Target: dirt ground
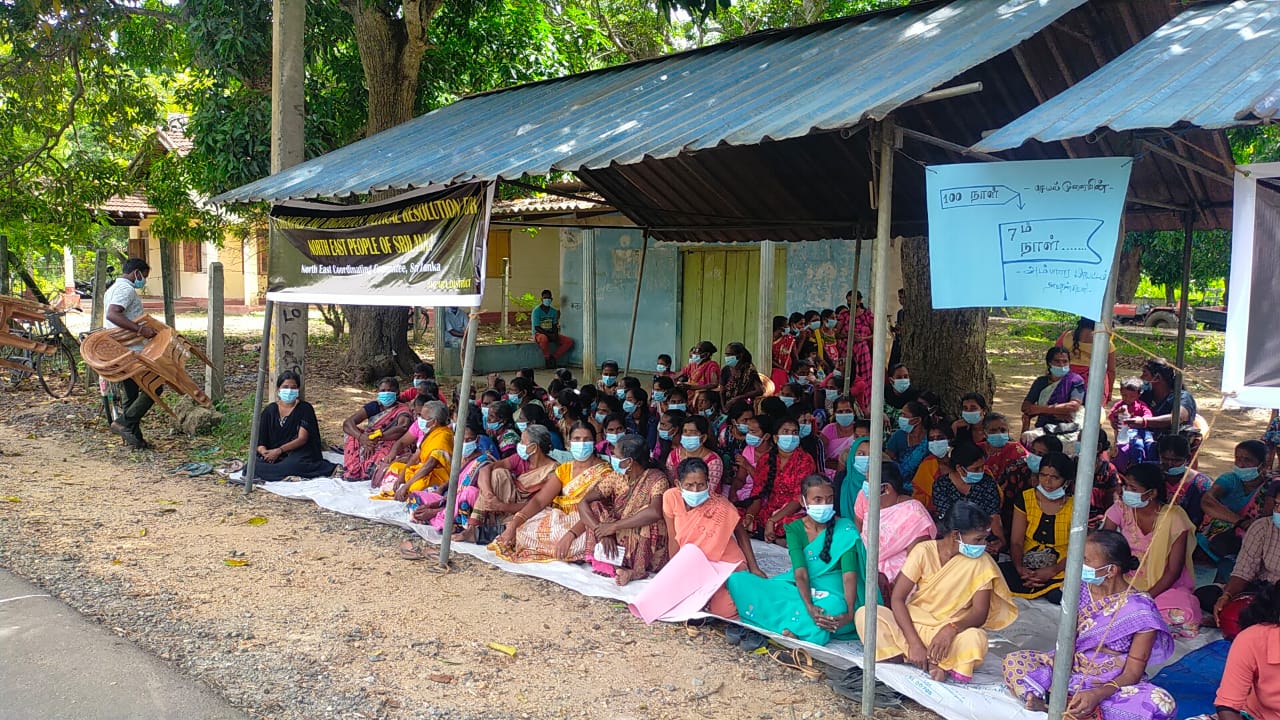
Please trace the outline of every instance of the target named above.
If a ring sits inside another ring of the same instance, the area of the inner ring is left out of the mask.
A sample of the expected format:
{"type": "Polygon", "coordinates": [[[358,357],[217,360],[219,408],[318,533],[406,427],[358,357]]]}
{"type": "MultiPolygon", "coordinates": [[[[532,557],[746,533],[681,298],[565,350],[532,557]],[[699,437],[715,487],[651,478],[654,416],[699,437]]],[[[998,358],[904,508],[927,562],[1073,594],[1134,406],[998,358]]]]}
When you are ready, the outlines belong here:
{"type": "MultiPolygon", "coordinates": [[[[187,480],[168,472],[192,456],[230,456],[207,438],[168,436],[165,416],[153,412],[147,427],[158,451],[130,454],[105,428],[92,396],[54,403],[32,389],[29,383],[0,391],[0,564],[22,574],[85,613],[215,689],[252,716],[263,718],[638,718],[741,717],[782,720],[857,715],[857,708],[825,687],[771,661],[727,645],[718,629],[642,624],[617,603],[585,597],[546,582],[507,574],[461,555],[448,575],[400,558],[395,549],[405,532],[326,512],[313,505],[220,484],[211,476],[187,480]],[[516,647],[514,658],[488,648],[490,641],[516,647]]],[[[310,359],[308,387],[330,443],[339,439],[340,420],[369,395],[321,345],[310,359]]],[[[1209,378],[1197,390],[1204,412],[1217,417],[1201,468],[1215,473],[1227,468],[1233,442],[1260,434],[1266,417],[1239,413],[1217,415],[1209,378]]],[[[1012,411],[1038,368],[1016,353],[992,358],[1000,383],[996,408],[1012,411]]],[[[257,357],[238,339],[227,369],[231,396],[246,396],[257,357]]],[[[882,711],[877,717],[934,718],[910,703],[907,710],[882,711]]]]}

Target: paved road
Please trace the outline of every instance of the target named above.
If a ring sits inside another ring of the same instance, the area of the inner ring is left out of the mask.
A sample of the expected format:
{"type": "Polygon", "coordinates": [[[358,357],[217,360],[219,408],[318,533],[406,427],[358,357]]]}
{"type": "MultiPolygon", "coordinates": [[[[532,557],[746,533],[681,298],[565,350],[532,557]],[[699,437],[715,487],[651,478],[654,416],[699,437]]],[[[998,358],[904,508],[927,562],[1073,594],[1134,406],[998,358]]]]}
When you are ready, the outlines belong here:
{"type": "Polygon", "coordinates": [[[0,570],[0,720],[246,720],[246,716],[232,709],[212,692],[57,600],[5,570],[0,570]]]}

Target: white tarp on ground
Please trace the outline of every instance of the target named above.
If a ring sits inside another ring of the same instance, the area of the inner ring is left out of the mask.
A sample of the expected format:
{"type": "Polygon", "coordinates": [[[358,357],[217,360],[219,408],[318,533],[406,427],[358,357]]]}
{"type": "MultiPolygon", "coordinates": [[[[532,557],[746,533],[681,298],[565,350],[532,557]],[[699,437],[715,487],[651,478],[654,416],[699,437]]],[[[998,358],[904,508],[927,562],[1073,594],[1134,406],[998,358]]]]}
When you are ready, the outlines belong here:
{"type": "MultiPolygon", "coordinates": [[[[1060,615],[1059,607],[1043,602],[1018,601],[1019,619],[1003,631],[990,633],[990,654],[970,685],[936,683],[918,669],[904,665],[876,664],[876,679],[951,720],[1038,720],[1046,717],[1045,713],[1026,711],[1005,691],[1000,674],[1000,659],[1015,649],[1052,650],[1060,615]]],[[[440,543],[440,533],[429,527],[410,523],[403,502],[371,500],[371,490],[365,483],[349,483],[332,477],[304,481],[268,483],[258,486],[279,496],[313,501],[320,506],[339,513],[402,527],[433,543],[440,543]]],[[[593,573],[585,565],[557,562],[513,564],[500,559],[487,548],[469,543],[452,544],[453,551],[474,557],[509,572],[545,579],[585,595],[632,603],[647,582],[641,580],[620,588],[613,580],[593,573]]],[[[816,659],[840,669],[862,665],[862,645],[857,642],[834,642],[824,647],[770,634],[781,645],[804,647],[816,659]]],[[[754,546],[760,568],[772,576],[790,569],[789,556],[783,547],[755,542],[754,546]]],[[[1188,652],[1220,638],[1218,631],[1207,631],[1194,640],[1178,640],[1176,653],[1166,664],[1174,663],[1188,652]]],[[[1153,677],[1162,666],[1148,670],[1153,677]]]]}

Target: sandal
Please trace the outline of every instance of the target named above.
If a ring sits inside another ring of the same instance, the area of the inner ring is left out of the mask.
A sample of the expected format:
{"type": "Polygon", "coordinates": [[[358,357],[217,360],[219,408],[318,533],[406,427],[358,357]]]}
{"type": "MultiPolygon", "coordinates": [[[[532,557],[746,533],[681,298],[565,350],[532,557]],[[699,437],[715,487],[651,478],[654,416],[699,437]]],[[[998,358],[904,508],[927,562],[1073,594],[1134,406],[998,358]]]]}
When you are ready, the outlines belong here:
{"type": "MultiPolygon", "coordinates": [[[[862,703],[863,679],[864,675],[862,669],[858,667],[852,667],[842,673],[829,677],[829,685],[834,693],[858,703],[862,703]]],[[[874,692],[874,707],[879,708],[892,708],[901,707],[903,703],[903,696],[889,688],[882,682],[876,681],[874,692]]]]}
{"type": "Polygon", "coordinates": [[[399,553],[402,559],[413,561],[424,560],[429,557],[421,551],[423,550],[416,547],[411,540],[404,540],[399,547],[399,553]]]}
{"type": "Polygon", "coordinates": [[[823,677],[823,672],[815,666],[811,657],[807,651],[801,648],[783,649],[769,652],[769,657],[780,664],[799,671],[808,679],[815,680],[823,677]]]}

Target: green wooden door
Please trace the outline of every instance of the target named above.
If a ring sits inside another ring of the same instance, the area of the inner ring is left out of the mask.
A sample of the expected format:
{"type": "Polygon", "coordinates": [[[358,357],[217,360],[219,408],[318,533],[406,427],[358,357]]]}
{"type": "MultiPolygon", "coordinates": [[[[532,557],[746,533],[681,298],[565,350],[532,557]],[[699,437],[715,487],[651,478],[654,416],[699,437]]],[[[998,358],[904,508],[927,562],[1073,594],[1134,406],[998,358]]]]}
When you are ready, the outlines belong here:
{"type": "MultiPolygon", "coordinates": [[[[730,342],[742,342],[758,359],[760,352],[756,345],[759,324],[758,310],[760,251],[758,246],[732,249],[690,249],[682,253],[682,281],[681,346],[672,353],[678,367],[686,364],[690,347],[703,340],[711,340],[721,351],[730,342]]],[[[769,324],[773,315],[782,312],[785,301],[786,282],[785,249],[776,247],[774,294],[771,315],[762,321],[769,324]]]]}

